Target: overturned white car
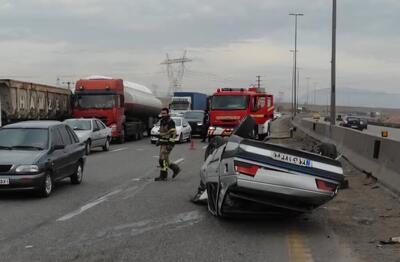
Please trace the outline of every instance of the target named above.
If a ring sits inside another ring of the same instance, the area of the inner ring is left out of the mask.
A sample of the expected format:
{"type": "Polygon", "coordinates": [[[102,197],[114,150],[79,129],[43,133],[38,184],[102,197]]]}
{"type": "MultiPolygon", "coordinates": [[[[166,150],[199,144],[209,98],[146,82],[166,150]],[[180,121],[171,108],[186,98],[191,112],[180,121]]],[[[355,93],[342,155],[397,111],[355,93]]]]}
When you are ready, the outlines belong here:
{"type": "Polygon", "coordinates": [[[250,214],[254,215],[280,213],[286,212],[301,213],[308,212],[332,199],[336,195],[341,184],[344,180],[343,172],[340,161],[312,153],[293,149],[279,145],[257,141],[251,138],[255,123],[254,119],[246,117],[230,138],[216,138],[209,146],[206,153],[206,159],[201,169],[201,180],[199,191],[192,201],[197,202],[207,198],[209,212],[217,216],[226,216],[238,214],[250,214]]]}

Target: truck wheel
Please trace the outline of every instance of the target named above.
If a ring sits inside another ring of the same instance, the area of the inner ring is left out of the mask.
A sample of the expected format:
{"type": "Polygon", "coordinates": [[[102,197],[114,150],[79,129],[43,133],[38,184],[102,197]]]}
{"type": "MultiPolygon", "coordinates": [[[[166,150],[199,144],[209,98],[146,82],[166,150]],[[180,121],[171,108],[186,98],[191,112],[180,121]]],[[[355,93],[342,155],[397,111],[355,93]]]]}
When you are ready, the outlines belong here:
{"type": "Polygon", "coordinates": [[[92,141],[88,140],[87,141],[85,144],[85,154],[88,155],[91,153],[91,142],[92,141]]]}
{"type": "Polygon", "coordinates": [[[121,144],[125,143],[125,130],[123,129],[122,128],[121,133],[119,137],[119,143],[121,144]]]}
{"type": "Polygon", "coordinates": [[[107,136],[105,144],[103,147],[103,151],[109,151],[110,145],[109,139],[107,136]]]}

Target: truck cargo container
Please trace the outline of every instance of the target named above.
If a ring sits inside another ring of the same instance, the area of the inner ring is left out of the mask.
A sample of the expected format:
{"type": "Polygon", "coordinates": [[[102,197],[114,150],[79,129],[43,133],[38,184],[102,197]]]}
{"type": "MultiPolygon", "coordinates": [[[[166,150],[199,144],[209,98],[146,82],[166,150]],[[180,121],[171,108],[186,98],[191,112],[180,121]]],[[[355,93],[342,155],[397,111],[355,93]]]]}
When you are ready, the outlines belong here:
{"type": "Polygon", "coordinates": [[[149,133],[161,109],[161,101],[155,97],[147,87],[120,79],[114,79],[109,77],[99,76],[93,76],[88,78],[77,81],[75,91],[75,96],[73,110],[73,116],[76,118],[97,118],[101,120],[112,129],[112,137],[122,143],[124,142],[126,138],[140,139],[146,131],[149,133]]]}
{"type": "Polygon", "coordinates": [[[203,111],[207,109],[207,100],[208,96],[206,94],[195,92],[174,92],[174,94],[172,98],[171,97],[171,102],[169,106],[171,113],[180,114],[182,114],[187,111],[192,110],[203,110],[203,111]]]}
{"type": "Polygon", "coordinates": [[[1,119],[0,126],[11,123],[28,120],[63,120],[67,118],[71,115],[71,101],[72,93],[70,90],[53,86],[14,80],[10,79],[0,79],[0,105],[1,119]]]}

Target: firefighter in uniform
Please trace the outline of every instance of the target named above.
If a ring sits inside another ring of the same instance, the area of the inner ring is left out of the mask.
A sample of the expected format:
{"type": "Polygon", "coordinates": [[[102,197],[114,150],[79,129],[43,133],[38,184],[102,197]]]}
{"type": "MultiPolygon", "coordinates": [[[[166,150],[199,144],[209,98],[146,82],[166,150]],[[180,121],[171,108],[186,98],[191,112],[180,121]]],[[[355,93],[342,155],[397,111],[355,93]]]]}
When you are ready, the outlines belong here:
{"type": "Polygon", "coordinates": [[[169,109],[164,107],[161,111],[160,116],[161,116],[159,134],[159,139],[157,143],[160,147],[159,163],[160,167],[160,176],[155,178],[155,181],[163,181],[167,180],[168,172],[169,167],[173,172],[173,179],[177,176],[180,171],[180,169],[178,165],[174,163],[169,163],[169,156],[174,146],[175,142],[176,135],[175,122],[170,118],[169,113],[169,109]]]}

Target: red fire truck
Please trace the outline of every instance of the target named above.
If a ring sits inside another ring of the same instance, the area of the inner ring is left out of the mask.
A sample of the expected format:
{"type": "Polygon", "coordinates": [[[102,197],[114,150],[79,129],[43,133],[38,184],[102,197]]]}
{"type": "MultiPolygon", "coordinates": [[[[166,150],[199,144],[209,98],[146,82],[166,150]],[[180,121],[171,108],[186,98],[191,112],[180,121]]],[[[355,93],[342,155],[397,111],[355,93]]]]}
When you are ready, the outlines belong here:
{"type": "Polygon", "coordinates": [[[270,122],[272,121],[274,112],[274,106],[273,95],[266,93],[263,88],[250,88],[246,89],[242,88],[237,89],[233,88],[223,88],[218,90],[213,95],[210,102],[210,108],[209,112],[210,120],[210,126],[208,130],[208,135],[210,139],[215,136],[229,136],[242,119],[248,115],[252,116],[257,121],[257,127],[254,131],[255,136],[262,139],[270,135],[270,122]]]}

